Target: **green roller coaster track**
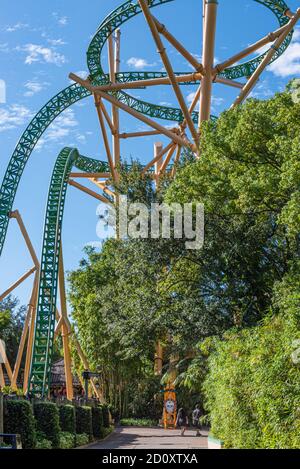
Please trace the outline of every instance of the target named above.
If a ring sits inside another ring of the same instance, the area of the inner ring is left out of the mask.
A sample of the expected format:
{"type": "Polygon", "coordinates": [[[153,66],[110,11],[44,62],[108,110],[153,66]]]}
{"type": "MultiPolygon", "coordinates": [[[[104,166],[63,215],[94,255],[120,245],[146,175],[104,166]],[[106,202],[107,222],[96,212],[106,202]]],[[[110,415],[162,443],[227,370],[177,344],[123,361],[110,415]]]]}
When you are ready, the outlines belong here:
{"type": "MultiPolygon", "coordinates": [[[[45,222],[35,334],[31,372],[30,391],[41,398],[47,396],[52,355],[54,335],[58,269],[63,216],[68,177],[73,166],[85,172],[109,172],[107,163],[81,156],[76,149],[65,148],[59,155],[52,176],[49,192],[45,222]]],[[[12,210],[17,190],[26,164],[36,144],[55,118],[74,103],[89,96],[90,92],[75,83],[64,89],[51,99],[35,116],[22,135],[14,151],[6,171],[0,191],[0,256],[4,245],[9,223],[9,215],[12,210]]],[[[95,85],[109,84],[109,75],[104,72],[101,63],[102,51],[110,35],[118,28],[142,12],[137,0],[126,2],[112,12],[100,25],[88,48],[87,55],[87,62],[90,74],[89,80],[95,85]]],[[[156,105],[137,99],[122,91],[111,93],[120,101],[141,113],[150,117],[177,122],[181,122],[184,118],[180,109],[156,105]]],[[[224,70],[218,77],[233,79],[251,76],[265,57],[265,53],[255,58],[224,70]]],[[[284,0],[253,0],[273,11],[281,27],[290,20],[284,14],[288,7],[284,0]]],[[[167,77],[165,72],[123,72],[117,74],[117,81],[124,82],[142,80],[152,78],[167,77]]],[[[290,33],[274,56],[273,60],[277,59],[289,46],[293,33],[290,33]]],[[[175,1],[175,0],[150,0],[148,5],[152,8],[175,1]]],[[[194,123],[198,122],[198,113],[194,111],[193,116],[194,123]]],[[[183,72],[176,75],[186,74],[183,72]]],[[[188,85],[194,82],[184,84],[188,85]]]]}

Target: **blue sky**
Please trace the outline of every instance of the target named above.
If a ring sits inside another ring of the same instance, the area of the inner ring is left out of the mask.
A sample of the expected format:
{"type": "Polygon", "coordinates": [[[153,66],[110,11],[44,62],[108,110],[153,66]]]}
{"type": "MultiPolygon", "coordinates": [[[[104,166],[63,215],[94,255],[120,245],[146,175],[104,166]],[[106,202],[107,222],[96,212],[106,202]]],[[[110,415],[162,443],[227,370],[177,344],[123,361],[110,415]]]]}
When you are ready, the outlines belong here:
{"type": "MultiPolygon", "coordinates": [[[[122,0],[88,0],[86,9],[83,2],[67,0],[53,0],[49,2],[39,2],[35,0],[15,0],[11,2],[2,0],[0,27],[0,78],[6,82],[7,99],[5,104],[0,104],[0,175],[1,181],[16,143],[32,117],[51,97],[70,84],[68,75],[71,71],[77,73],[87,71],[86,60],[86,51],[92,36],[105,16],[120,4],[122,0]]],[[[14,208],[21,212],[38,254],[40,255],[44,214],[48,188],[54,162],[60,150],[65,146],[76,146],[82,154],[105,160],[105,154],[93,103],[91,98],[71,107],[55,121],[31,156],[20,185],[14,208]]],[[[252,0],[220,0],[216,52],[216,61],[222,61],[279,26],[274,16],[266,9],[252,0]]],[[[96,231],[96,214],[97,202],[70,187],[65,214],[63,239],[66,270],[70,270],[78,265],[84,245],[97,240],[96,231]]],[[[202,42],[202,2],[198,0],[177,0],[155,9],[155,14],[192,53],[201,56],[202,42]]],[[[122,59],[121,70],[162,70],[162,66],[143,17],[138,16],[122,28],[122,59]]],[[[290,50],[264,74],[255,92],[255,96],[264,99],[283,89],[289,80],[300,75],[300,29],[297,29],[290,50]]],[[[14,222],[12,220],[0,266],[0,288],[1,292],[32,266],[31,262],[14,222]]],[[[126,141],[122,144],[122,155],[124,159],[139,158],[143,161],[151,159],[155,138],[150,138],[126,141]]],[[[213,113],[217,115],[231,104],[237,94],[236,90],[215,84],[213,100],[213,113]]],[[[160,87],[146,91],[134,91],[133,95],[157,103],[177,104],[172,91],[167,87],[160,87]]],[[[174,69],[181,72],[190,72],[190,67],[176,51],[168,49],[174,69]]],[[[145,126],[122,113],[121,118],[121,131],[135,131],[145,126]]],[[[16,292],[23,304],[27,303],[31,284],[29,279],[16,292]]],[[[193,86],[182,87],[185,96],[189,101],[196,90],[193,86]]],[[[288,4],[293,11],[299,6],[298,0],[288,0],[288,4]]],[[[107,70],[105,51],[103,62],[107,70]]]]}

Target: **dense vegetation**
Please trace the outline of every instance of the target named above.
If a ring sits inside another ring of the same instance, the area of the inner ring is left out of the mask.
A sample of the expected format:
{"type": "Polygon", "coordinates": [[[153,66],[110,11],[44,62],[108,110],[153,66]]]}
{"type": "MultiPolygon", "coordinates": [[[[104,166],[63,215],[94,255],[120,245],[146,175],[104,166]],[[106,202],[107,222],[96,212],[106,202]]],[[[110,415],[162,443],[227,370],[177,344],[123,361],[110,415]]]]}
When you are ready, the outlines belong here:
{"type": "Polygon", "coordinates": [[[102,370],[104,395],[123,417],[158,417],[161,411],[161,404],[157,396],[160,386],[159,379],[153,374],[153,359],[157,340],[165,346],[165,373],[169,371],[169,357],[176,357],[177,385],[184,395],[185,405],[202,399],[211,424],[214,435],[224,440],[228,447],[299,447],[299,359],[299,333],[300,267],[299,255],[300,199],[300,105],[293,102],[290,92],[286,91],[267,101],[250,100],[243,106],[225,113],[217,121],[204,124],[202,129],[201,158],[196,162],[187,155],[183,158],[175,182],[164,180],[156,193],[150,180],[139,177],[138,163],[132,169],[124,168],[118,189],[121,194],[128,194],[130,200],[147,203],[149,209],[154,200],[180,203],[201,202],[205,207],[205,244],[203,250],[187,251],[183,240],[108,240],[100,253],[89,249],[78,270],[70,274],[70,297],[76,326],[85,350],[94,367],[102,370]]]}

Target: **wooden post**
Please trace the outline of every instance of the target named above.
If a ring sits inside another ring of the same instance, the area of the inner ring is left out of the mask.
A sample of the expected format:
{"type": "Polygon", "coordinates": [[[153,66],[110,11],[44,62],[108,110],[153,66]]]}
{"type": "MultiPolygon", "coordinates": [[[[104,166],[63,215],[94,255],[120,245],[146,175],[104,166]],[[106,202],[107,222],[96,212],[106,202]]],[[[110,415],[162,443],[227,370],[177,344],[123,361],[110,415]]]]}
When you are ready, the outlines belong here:
{"type": "Polygon", "coordinates": [[[68,318],[65,285],[64,268],[63,253],[62,246],[60,250],[59,271],[59,287],[60,295],[61,315],[64,320],[62,323],[61,332],[63,344],[64,358],[64,365],[65,371],[66,385],[67,397],[68,401],[72,401],[74,397],[73,382],[71,358],[69,340],[69,335],[70,333],[66,324],[66,319],[68,318]]]}
{"type": "Polygon", "coordinates": [[[214,64],[215,38],[218,1],[216,0],[206,0],[205,17],[203,53],[203,65],[205,70],[205,74],[202,80],[200,102],[199,125],[200,128],[201,122],[210,120],[212,91],[212,72],[214,64]]]}
{"type": "Polygon", "coordinates": [[[163,348],[161,344],[161,342],[158,342],[156,346],[155,361],[155,374],[156,376],[160,376],[162,375],[163,365],[163,348]]]}
{"type": "Polygon", "coordinates": [[[11,384],[12,380],[12,372],[6,353],[5,348],[2,341],[0,339],[0,355],[3,359],[4,366],[6,370],[8,377],[10,381],[11,384]]]}
{"type": "Polygon", "coordinates": [[[158,50],[167,73],[170,79],[173,89],[178,101],[185,119],[189,128],[197,148],[198,144],[199,137],[188,109],[177,81],[169,59],[157,29],[156,25],[152,16],[149,10],[148,2],[144,0],[138,0],[146,20],[147,21],[152,34],[154,40],[158,48],[158,50]]]}
{"type": "MultiPolygon", "coordinates": [[[[113,143],[114,165],[115,169],[117,168],[120,162],[120,152],[119,129],[119,113],[118,108],[114,105],[112,105],[112,123],[115,130],[113,137],[113,143]]],[[[116,81],[115,75],[119,65],[115,56],[114,43],[113,44],[114,38],[113,34],[111,34],[108,40],[108,47],[109,67],[110,82],[114,84],[116,81]]],[[[120,37],[119,32],[117,38],[116,36],[116,41],[120,41],[120,37]]],[[[117,50],[120,51],[120,45],[118,45],[117,50]]]]}
{"type": "Polygon", "coordinates": [[[1,388],[5,387],[5,382],[3,370],[1,361],[0,363],[0,386],[1,388]]]}

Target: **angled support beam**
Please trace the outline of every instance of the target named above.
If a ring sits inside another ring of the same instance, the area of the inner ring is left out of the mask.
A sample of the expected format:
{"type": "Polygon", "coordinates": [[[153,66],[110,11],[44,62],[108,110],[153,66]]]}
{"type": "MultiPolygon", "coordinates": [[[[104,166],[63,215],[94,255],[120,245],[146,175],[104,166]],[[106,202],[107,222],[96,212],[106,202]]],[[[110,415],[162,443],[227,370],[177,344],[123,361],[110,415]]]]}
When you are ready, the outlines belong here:
{"type": "Polygon", "coordinates": [[[33,262],[37,269],[38,267],[39,269],[39,261],[36,254],[29,236],[25,226],[22,218],[18,210],[15,211],[10,213],[10,218],[14,218],[16,219],[24,239],[29,252],[32,258],[33,262]]]}
{"type": "Polygon", "coordinates": [[[174,142],[170,142],[169,144],[156,155],[151,162],[146,165],[143,169],[142,173],[143,175],[153,166],[162,159],[165,154],[174,146],[174,142]]]}
{"type": "Polygon", "coordinates": [[[296,13],[294,17],[290,21],[286,29],[277,39],[259,66],[250,78],[240,94],[231,107],[231,109],[241,104],[247,97],[251,92],[265,69],[270,63],[272,59],[287,36],[291,32],[298,21],[300,17],[300,7],[296,13]]]}
{"type": "Polygon", "coordinates": [[[102,179],[107,179],[111,177],[111,173],[81,173],[77,172],[79,173],[72,173],[70,174],[70,178],[77,179],[89,179],[93,178],[102,179]]]}
{"type": "Polygon", "coordinates": [[[202,80],[200,102],[199,125],[200,128],[201,123],[210,119],[211,109],[212,87],[212,72],[214,64],[215,41],[216,27],[218,0],[206,0],[204,30],[203,59],[203,64],[205,71],[205,75],[202,80]]]}
{"type": "Polygon", "coordinates": [[[105,182],[100,182],[96,179],[90,179],[90,183],[91,182],[94,184],[105,193],[112,197],[116,197],[116,194],[108,188],[105,182]]]}
{"type": "Polygon", "coordinates": [[[224,84],[225,85],[236,88],[241,89],[244,87],[244,84],[237,81],[232,80],[225,78],[216,76],[214,80],[212,80],[216,83],[224,84]]]}
{"type": "Polygon", "coordinates": [[[36,297],[36,280],[38,276],[38,271],[37,273],[34,282],[30,299],[27,310],[27,313],[24,325],[17,356],[14,368],[11,385],[13,389],[17,388],[17,382],[21,363],[24,351],[26,340],[29,332],[30,324],[32,318],[33,312],[34,307],[35,309],[36,300],[35,295],[36,297]]]}
{"type": "Polygon", "coordinates": [[[29,379],[30,374],[31,364],[33,349],[34,336],[35,328],[36,312],[37,304],[38,292],[39,272],[37,272],[35,276],[32,294],[31,301],[31,313],[30,320],[28,337],[27,344],[27,348],[25,366],[24,372],[23,387],[23,392],[26,393],[28,389],[29,379]]]}
{"type": "MultiPolygon", "coordinates": [[[[171,81],[169,77],[165,77],[161,78],[156,78],[144,80],[140,80],[131,82],[123,82],[99,86],[95,86],[95,91],[99,91],[106,92],[120,90],[145,88],[145,87],[161,85],[172,85],[171,81]]],[[[187,83],[195,81],[201,81],[202,77],[201,73],[191,73],[193,74],[179,75],[175,75],[175,79],[177,83],[187,83]]]]}
{"type": "MultiPolygon", "coordinates": [[[[119,113],[118,108],[114,105],[112,105],[112,122],[115,132],[113,135],[113,145],[114,165],[115,170],[120,162],[120,143],[118,135],[119,135],[119,113]]],[[[115,75],[118,68],[117,59],[115,55],[114,44],[114,38],[112,33],[108,40],[108,48],[109,66],[109,70],[110,80],[113,85],[116,81],[115,75]]],[[[120,41],[120,36],[116,36],[116,41],[120,41]]]]}
{"type": "Polygon", "coordinates": [[[111,132],[114,136],[115,132],[116,134],[116,130],[108,113],[105,106],[104,105],[101,99],[99,99],[99,105],[104,116],[106,120],[108,125],[109,125],[111,132]]]}
{"type": "Polygon", "coordinates": [[[99,91],[95,91],[95,88],[89,83],[77,76],[73,74],[69,76],[70,78],[84,87],[93,93],[99,94],[102,98],[113,104],[120,109],[124,111],[146,124],[165,135],[171,139],[175,142],[181,145],[189,147],[196,151],[196,147],[193,147],[193,145],[187,142],[173,132],[149,118],[140,113],[121,102],[112,96],[105,93],[99,91]]]}
{"type": "Polygon", "coordinates": [[[222,72],[227,68],[233,65],[249,55],[255,52],[269,43],[274,41],[287,29],[288,25],[285,25],[275,31],[270,33],[258,41],[248,47],[242,51],[236,54],[225,61],[216,65],[213,70],[213,76],[222,72]]]}
{"type": "Polygon", "coordinates": [[[99,121],[102,134],[105,148],[108,160],[112,175],[113,179],[116,180],[116,175],[114,163],[109,144],[103,115],[102,110],[100,106],[100,102],[101,100],[98,96],[94,95],[96,109],[97,111],[99,121]]]}
{"type": "Polygon", "coordinates": [[[3,293],[0,296],[0,302],[7,297],[11,293],[28,278],[37,270],[36,267],[34,267],[31,269],[26,273],[16,282],[3,293]]]}
{"type": "Polygon", "coordinates": [[[165,172],[171,159],[174,154],[176,149],[176,145],[174,144],[172,148],[169,151],[160,169],[159,173],[159,177],[163,175],[165,172]]]}
{"type": "MultiPolygon", "coordinates": [[[[159,181],[159,173],[162,163],[162,158],[160,158],[155,164],[155,180],[156,188],[158,187],[159,181]]],[[[160,155],[163,150],[163,146],[162,142],[156,142],[154,145],[154,159],[159,155],[160,155]]]]}
{"type": "Polygon", "coordinates": [[[202,77],[204,73],[204,69],[202,64],[198,62],[196,58],[169,32],[166,27],[166,26],[160,23],[157,18],[156,18],[152,15],[153,20],[159,33],[163,35],[174,48],[193,66],[197,72],[199,72],[202,77]]]}
{"type": "Polygon", "coordinates": [[[102,202],[109,205],[113,205],[109,200],[99,194],[84,186],[72,180],[69,180],[68,184],[89,195],[102,202]]]}
{"type": "Polygon", "coordinates": [[[189,128],[196,146],[198,146],[199,137],[188,109],[177,81],[165,48],[163,44],[159,34],[154,20],[151,14],[148,6],[148,2],[144,0],[138,0],[146,20],[148,24],[162,60],[169,78],[185,119],[189,128]]]}
{"type": "Polygon", "coordinates": [[[125,139],[130,138],[143,137],[156,135],[160,135],[161,133],[160,131],[154,130],[152,131],[137,132],[127,133],[123,133],[119,135],[120,138],[125,139]]]}

